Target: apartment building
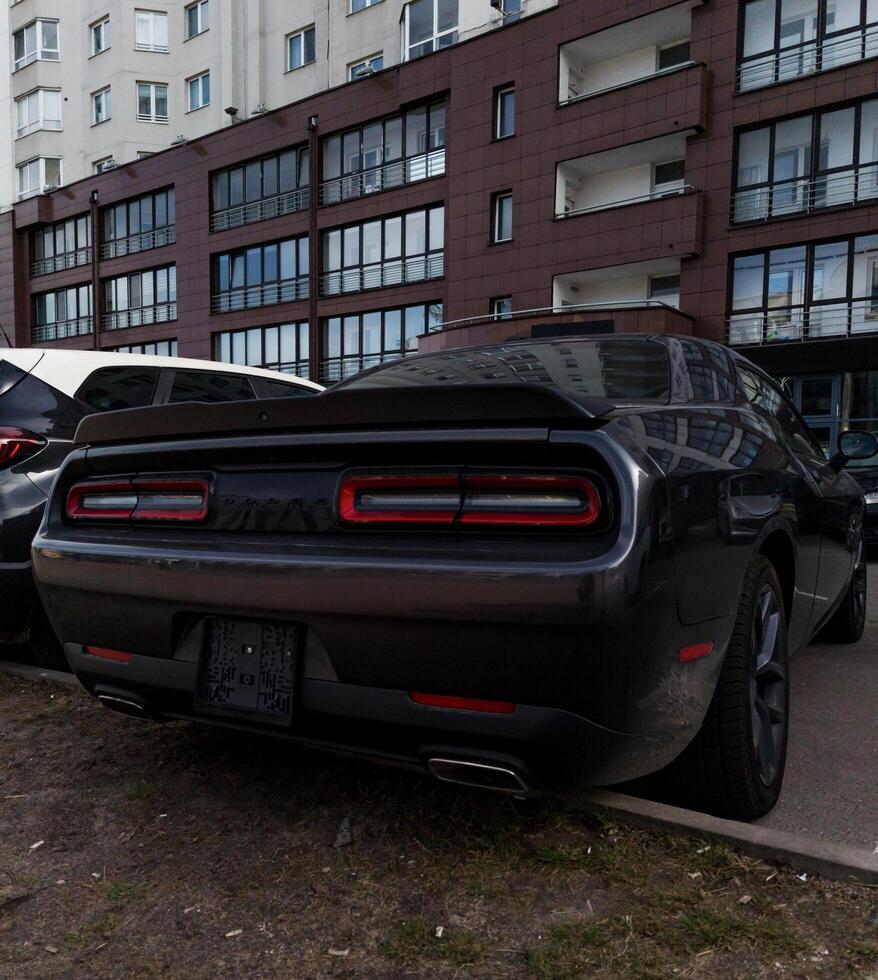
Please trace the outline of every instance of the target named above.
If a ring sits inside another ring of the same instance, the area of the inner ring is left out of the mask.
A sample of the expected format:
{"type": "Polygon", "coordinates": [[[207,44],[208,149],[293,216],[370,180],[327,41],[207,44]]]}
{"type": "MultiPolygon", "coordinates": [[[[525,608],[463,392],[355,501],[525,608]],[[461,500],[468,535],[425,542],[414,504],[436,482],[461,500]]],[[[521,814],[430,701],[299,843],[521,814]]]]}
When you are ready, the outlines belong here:
{"type": "MultiPolygon", "coordinates": [[[[348,1],[340,20],[368,58],[382,50],[372,29],[393,41],[395,61],[340,77],[338,54],[327,3],[328,40],[316,18],[312,66],[325,85],[239,124],[227,125],[154,155],[19,202],[0,228],[0,322],[14,329],[16,343],[167,351],[291,370],[330,383],[375,363],[420,350],[441,350],[532,335],[649,331],[724,340],[779,376],[828,447],[845,424],[878,426],[878,0],[618,0],[594,6],[576,0],[479,6],[479,0],[415,0],[405,3],[348,1]]],[[[510,369],[539,381],[541,367],[510,356],[510,369]]],[[[261,67],[271,91],[279,84],[266,56],[261,67]]]]}

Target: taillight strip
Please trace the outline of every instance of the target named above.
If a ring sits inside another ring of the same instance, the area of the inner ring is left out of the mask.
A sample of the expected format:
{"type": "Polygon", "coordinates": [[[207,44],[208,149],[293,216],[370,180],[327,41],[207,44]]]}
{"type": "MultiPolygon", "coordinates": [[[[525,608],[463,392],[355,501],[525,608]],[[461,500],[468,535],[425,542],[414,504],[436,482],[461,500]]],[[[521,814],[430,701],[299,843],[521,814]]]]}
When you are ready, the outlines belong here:
{"type": "Polygon", "coordinates": [[[366,475],[349,477],[342,481],[339,493],[339,512],[342,520],[353,523],[410,523],[453,524],[460,509],[461,487],[458,475],[425,475],[366,475]],[[393,506],[386,506],[392,500],[393,506]]]}
{"type": "Polygon", "coordinates": [[[0,426],[0,469],[8,467],[33,455],[47,445],[47,440],[43,437],[27,431],[15,428],[0,426]]]}
{"type": "Polygon", "coordinates": [[[68,517],[75,520],[121,521],[199,522],[207,516],[209,501],[209,485],[204,479],[160,479],[138,478],[119,481],[97,481],[75,484],[68,493],[66,507],[68,517]]]}

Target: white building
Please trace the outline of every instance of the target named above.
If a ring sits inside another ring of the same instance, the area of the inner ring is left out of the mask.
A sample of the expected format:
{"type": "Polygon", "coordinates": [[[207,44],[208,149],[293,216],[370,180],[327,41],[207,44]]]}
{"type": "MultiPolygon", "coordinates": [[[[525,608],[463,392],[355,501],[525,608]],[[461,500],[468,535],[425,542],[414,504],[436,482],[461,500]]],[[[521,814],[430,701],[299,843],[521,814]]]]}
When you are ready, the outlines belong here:
{"type": "Polygon", "coordinates": [[[366,74],[388,68],[516,18],[555,6],[558,0],[194,0],[15,0],[2,6],[0,30],[9,51],[9,72],[0,85],[0,107],[11,122],[0,147],[0,207],[164,148],[181,138],[190,139],[366,74]]]}

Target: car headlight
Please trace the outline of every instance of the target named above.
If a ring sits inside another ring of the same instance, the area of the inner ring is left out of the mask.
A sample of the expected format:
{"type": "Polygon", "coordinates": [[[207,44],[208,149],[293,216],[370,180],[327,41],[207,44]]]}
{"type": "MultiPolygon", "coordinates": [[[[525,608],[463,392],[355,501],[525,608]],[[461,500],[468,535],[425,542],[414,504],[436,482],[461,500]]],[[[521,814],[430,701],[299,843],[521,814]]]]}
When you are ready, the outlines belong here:
{"type": "Polygon", "coordinates": [[[878,505],[878,491],[873,491],[865,494],[865,501],[867,505],[878,505]]]}

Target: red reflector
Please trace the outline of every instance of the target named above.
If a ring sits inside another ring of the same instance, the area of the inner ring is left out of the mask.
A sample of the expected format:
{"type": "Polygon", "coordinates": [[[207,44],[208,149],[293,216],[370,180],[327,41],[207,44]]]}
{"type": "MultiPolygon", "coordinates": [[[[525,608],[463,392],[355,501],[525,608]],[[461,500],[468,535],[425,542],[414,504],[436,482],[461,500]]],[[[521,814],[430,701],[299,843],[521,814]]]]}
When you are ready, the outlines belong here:
{"type": "Polygon", "coordinates": [[[679,659],[681,663],[688,663],[708,656],[712,653],[713,647],[713,642],[704,642],[682,648],[679,655],[679,659]]]}
{"type": "Polygon", "coordinates": [[[415,692],[410,694],[411,699],[417,704],[425,706],[499,714],[512,714],[516,708],[515,704],[509,702],[438,695],[415,692]]]}
{"type": "Polygon", "coordinates": [[[123,663],[131,662],[133,656],[132,654],[105,648],[85,645],[84,649],[87,654],[107,660],[123,663]]]}

